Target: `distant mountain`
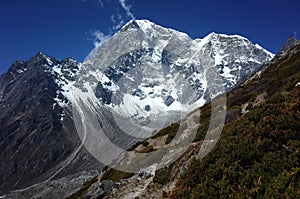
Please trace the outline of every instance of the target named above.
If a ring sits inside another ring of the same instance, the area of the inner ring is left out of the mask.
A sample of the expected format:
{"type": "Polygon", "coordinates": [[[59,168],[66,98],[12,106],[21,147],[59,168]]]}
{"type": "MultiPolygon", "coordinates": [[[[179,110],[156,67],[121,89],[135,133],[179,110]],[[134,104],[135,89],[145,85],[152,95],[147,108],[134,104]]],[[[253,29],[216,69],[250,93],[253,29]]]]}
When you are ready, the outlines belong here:
{"type": "Polygon", "coordinates": [[[283,56],[281,55],[287,53],[288,53],[289,50],[293,48],[291,47],[293,47],[300,43],[300,41],[295,39],[293,36],[290,36],[284,45],[281,49],[279,55],[283,56]]]}
{"type": "MultiPolygon", "coordinates": [[[[5,193],[12,190],[21,189],[40,182],[49,183],[66,176],[87,171],[92,173],[85,173],[78,183],[104,167],[90,155],[82,144],[74,122],[72,110],[81,102],[90,110],[94,108],[99,111],[99,121],[104,124],[111,123],[113,128],[111,132],[105,132],[113,141],[125,149],[141,139],[131,135],[125,135],[124,129],[131,127],[126,125],[122,130],[111,119],[111,112],[128,119],[134,124],[148,126],[151,130],[157,130],[183,117],[196,107],[204,105],[220,93],[228,91],[263,67],[274,55],[256,44],[252,44],[248,39],[237,35],[228,35],[212,33],[202,39],[193,40],[183,33],[167,28],[162,27],[146,20],[136,20],[128,23],[118,32],[98,49],[94,50],[84,63],[79,63],[71,58],[61,60],[39,53],[28,61],[19,61],[14,63],[5,74],[0,77],[0,190],[5,193]],[[217,71],[220,75],[216,80],[210,71],[217,71]],[[151,124],[153,120],[163,122],[151,124]]],[[[60,197],[68,195],[81,185],[72,181],[75,186],[66,186],[65,177],[62,182],[56,181],[55,187],[64,186],[55,196],[60,197]]],[[[41,197],[52,197],[52,191],[47,189],[41,197]]],[[[38,189],[39,185],[32,188],[38,189]]]]}
{"type": "MultiPolygon", "coordinates": [[[[95,198],[99,197],[110,198],[236,198],[298,198],[300,193],[300,135],[299,111],[300,105],[300,43],[296,42],[285,50],[285,54],[280,53],[262,69],[227,93],[227,113],[226,122],[219,140],[209,140],[204,136],[214,132],[215,128],[208,132],[209,127],[211,118],[212,106],[222,99],[222,95],[217,97],[213,101],[194,111],[181,121],[181,125],[191,122],[195,122],[192,116],[198,109],[201,113],[201,118],[196,137],[185,152],[173,163],[158,170],[152,170],[158,165],[154,165],[135,174],[126,173],[111,169],[106,170],[87,182],[87,186],[82,187],[68,198],[95,198]],[[208,142],[218,142],[214,148],[208,155],[204,157],[202,147],[208,142]]],[[[178,131],[179,123],[174,123],[160,131],[154,136],[132,146],[130,150],[142,153],[153,152],[161,150],[167,146],[174,136],[174,132],[178,131]]],[[[164,157],[176,157],[176,153],[182,149],[179,145],[175,149],[164,157]]],[[[182,136],[189,136],[189,130],[182,136]]]]}

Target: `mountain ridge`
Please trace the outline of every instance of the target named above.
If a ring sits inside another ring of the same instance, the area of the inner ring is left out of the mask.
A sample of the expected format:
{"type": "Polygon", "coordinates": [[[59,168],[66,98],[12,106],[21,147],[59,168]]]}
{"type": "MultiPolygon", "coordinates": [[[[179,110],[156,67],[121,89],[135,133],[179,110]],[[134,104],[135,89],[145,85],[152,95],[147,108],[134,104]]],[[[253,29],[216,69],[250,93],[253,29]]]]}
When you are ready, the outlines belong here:
{"type": "MultiPolygon", "coordinates": [[[[85,82],[93,75],[101,83],[100,77],[107,76],[108,80],[102,84],[97,84],[103,95],[98,96],[106,104],[115,111],[121,114],[128,114],[134,117],[142,117],[147,120],[148,115],[159,110],[150,108],[153,105],[142,103],[147,101],[157,104],[165,109],[169,109],[175,111],[177,106],[181,106],[181,111],[187,103],[194,104],[193,107],[201,106],[210,98],[217,94],[217,90],[210,92],[206,88],[208,84],[214,84],[214,81],[207,81],[209,73],[215,65],[220,75],[220,81],[226,81],[223,85],[225,90],[229,89],[235,84],[248,76],[264,63],[264,60],[271,60],[274,55],[262,49],[259,45],[255,45],[245,38],[238,36],[224,36],[224,34],[210,34],[202,40],[193,40],[186,34],[170,29],[162,27],[146,20],[136,20],[128,23],[117,33],[100,47],[101,51],[90,57],[86,62],[87,71],[94,71],[93,74],[83,71],[82,77],[86,76],[85,82]],[[187,90],[176,83],[177,91],[168,80],[172,80],[183,83],[192,88],[193,95],[195,99],[192,97],[183,102],[179,99],[182,94],[181,90],[187,90]],[[127,91],[119,91],[118,80],[124,81],[131,86],[126,90],[134,90],[128,92],[134,92],[138,91],[145,99],[138,100],[133,96],[124,96],[127,91]],[[147,81],[143,82],[147,78],[152,79],[162,86],[162,79],[167,86],[160,88],[154,85],[152,90],[147,88],[147,81]],[[134,71],[134,73],[145,75],[144,79],[139,79],[135,76],[127,76],[129,71],[134,71]],[[124,101],[131,100],[139,108],[127,109],[131,107],[124,101]],[[158,92],[165,90],[173,94],[164,96],[158,92]],[[151,109],[142,111],[145,107],[139,107],[138,102],[143,104],[151,109]],[[126,47],[118,45],[121,41],[127,43],[126,47]],[[160,103],[162,97],[163,102],[169,99],[166,106],[160,103]],[[112,102],[112,99],[117,91],[119,95],[114,98],[116,102],[112,102]],[[180,79],[175,77],[178,73],[185,78],[180,79]],[[121,110],[113,107],[122,106],[122,102],[125,103],[121,110]],[[110,84],[112,88],[102,85],[107,83],[110,84]],[[145,93],[153,93],[152,98],[145,93]],[[227,41],[232,46],[226,47],[227,41]],[[134,85],[133,80],[138,83],[134,85]],[[138,67],[144,67],[140,70],[138,67]],[[138,115],[134,116],[137,111],[138,115]]],[[[187,108],[189,111],[193,108],[187,108]]]]}

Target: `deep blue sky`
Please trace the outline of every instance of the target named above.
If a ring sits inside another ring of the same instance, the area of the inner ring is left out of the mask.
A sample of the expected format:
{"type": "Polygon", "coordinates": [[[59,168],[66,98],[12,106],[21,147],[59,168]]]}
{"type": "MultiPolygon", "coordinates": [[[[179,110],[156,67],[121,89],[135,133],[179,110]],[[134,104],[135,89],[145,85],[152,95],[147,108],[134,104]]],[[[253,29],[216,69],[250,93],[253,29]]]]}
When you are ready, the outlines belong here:
{"type": "MultiPolygon", "coordinates": [[[[76,0],[1,0],[0,5],[0,74],[4,73],[15,60],[27,60],[39,51],[59,59],[67,57],[73,57],[81,62],[93,48],[93,32],[99,30],[107,34],[112,32],[113,23],[110,16],[121,14],[126,21],[130,19],[117,0],[76,0]]],[[[268,0],[187,0],[127,0],[127,5],[131,5],[131,11],[137,19],[148,19],[158,24],[185,32],[193,38],[201,38],[213,31],[217,33],[238,34],[244,36],[274,53],[278,52],[288,36],[296,33],[300,34],[300,0],[278,0],[274,1],[268,0]]]]}

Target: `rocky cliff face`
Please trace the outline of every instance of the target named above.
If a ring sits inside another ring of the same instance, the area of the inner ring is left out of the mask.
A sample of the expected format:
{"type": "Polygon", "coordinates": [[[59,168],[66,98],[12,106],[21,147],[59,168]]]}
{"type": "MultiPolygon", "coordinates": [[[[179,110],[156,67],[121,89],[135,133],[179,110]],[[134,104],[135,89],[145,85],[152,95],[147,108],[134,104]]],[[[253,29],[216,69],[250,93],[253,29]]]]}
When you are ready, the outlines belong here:
{"type": "MultiPolygon", "coordinates": [[[[70,158],[80,145],[69,107],[60,106],[61,102],[67,103],[67,99],[60,94],[61,88],[59,81],[64,79],[71,81],[80,64],[74,60],[68,59],[60,61],[39,53],[27,62],[15,62],[8,71],[0,79],[0,130],[1,134],[0,145],[0,156],[1,160],[0,167],[0,189],[6,191],[23,188],[32,184],[51,179],[60,175],[57,171],[65,167],[66,160],[70,160],[70,158]],[[56,71],[61,70],[63,74],[60,76],[56,71]]],[[[77,172],[75,168],[68,168],[67,173],[77,172]]],[[[87,163],[82,163],[83,167],[87,163]]]]}

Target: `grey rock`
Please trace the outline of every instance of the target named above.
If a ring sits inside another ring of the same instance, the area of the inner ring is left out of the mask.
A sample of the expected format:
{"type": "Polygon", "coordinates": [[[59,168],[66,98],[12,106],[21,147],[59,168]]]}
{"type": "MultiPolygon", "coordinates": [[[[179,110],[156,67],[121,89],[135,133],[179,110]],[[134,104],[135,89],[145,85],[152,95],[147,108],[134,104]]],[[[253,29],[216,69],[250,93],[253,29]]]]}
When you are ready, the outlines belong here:
{"type": "Polygon", "coordinates": [[[76,151],[81,143],[77,134],[74,123],[72,119],[71,106],[69,101],[63,94],[62,84],[73,80],[80,64],[76,61],[70,58],[61,61],[45,55],[39,52],[37,55],[26,62],[15,62],[5,74],[0,77],[0,156],[1,160],[0,165],[0,190],[6,193],[12,190],[22,189],[34,184],[48,180],[58,178],[85,170],[101,168],[101,164],[97,161],[83,148],[76,153],[76,160],[72,161],[75,156],[74,151],[76,151]],[[63,104],[67,106],[59,106],[63,104]]]}
{"type": "Polygon", "coordinates": [[[105,181],[95,183],[90,187],[86,195],[85,196],[86,199],[90,199],[88,198],[94,199],[103,197],[107,192],[112,190],[113,189],[117,187],[117,184],[114,182],[110,180],[103,180],[105,181]]]}
{"type": "Polygon", "coordinates": [[[300,41],[296,39],[292,36],[290,36],[282,48],[281,47],[280,53],[287,53],[289,49],[290,49],[294,46],[300,43],[300,41]]]}

